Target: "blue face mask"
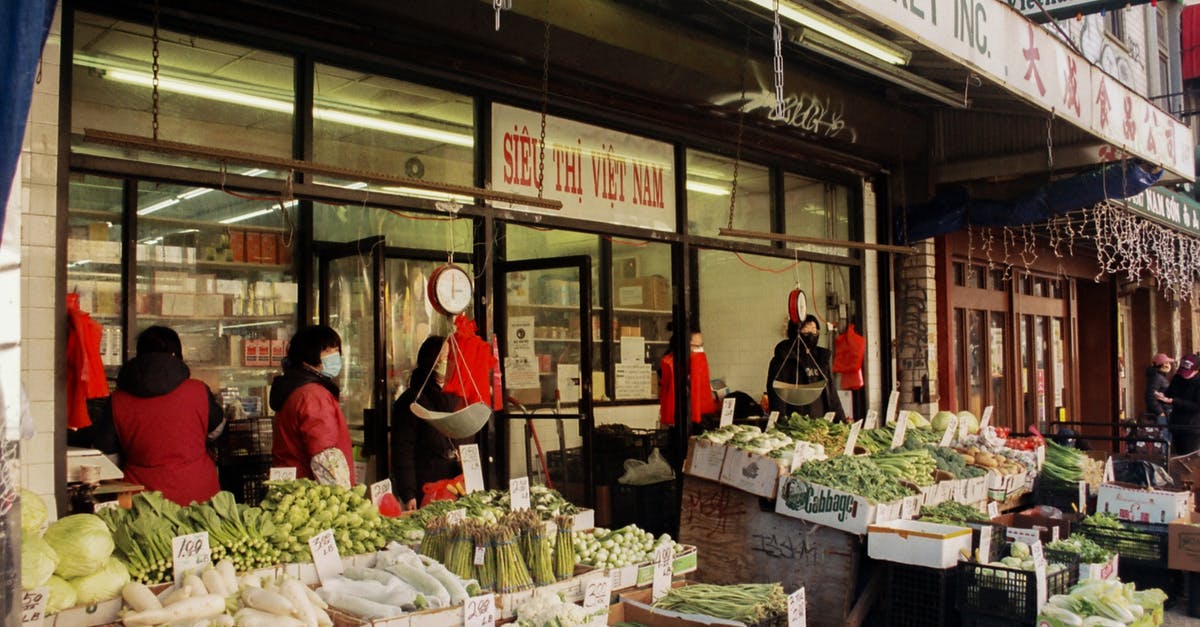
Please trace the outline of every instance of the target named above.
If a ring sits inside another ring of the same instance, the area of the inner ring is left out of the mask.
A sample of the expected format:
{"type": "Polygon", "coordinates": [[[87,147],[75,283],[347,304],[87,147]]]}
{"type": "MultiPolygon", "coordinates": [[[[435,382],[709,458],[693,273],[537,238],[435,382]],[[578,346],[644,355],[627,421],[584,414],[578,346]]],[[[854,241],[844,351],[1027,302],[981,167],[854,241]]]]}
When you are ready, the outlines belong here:
{"type": "Polygon", "coordinates": [[[336,378],[342,369],[342,359],[341,354],[335,352],[321,358],[321,372],[326,376],[330,378],[336,378]]]}

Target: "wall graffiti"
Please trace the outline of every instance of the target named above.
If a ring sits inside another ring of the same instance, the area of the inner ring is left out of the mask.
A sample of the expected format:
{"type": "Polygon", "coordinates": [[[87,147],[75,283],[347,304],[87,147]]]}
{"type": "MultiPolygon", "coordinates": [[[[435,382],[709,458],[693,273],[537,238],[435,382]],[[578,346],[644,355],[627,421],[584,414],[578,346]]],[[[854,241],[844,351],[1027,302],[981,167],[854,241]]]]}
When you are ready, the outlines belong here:
{"type": "Polygon", "coordinates": [[[1138,37],[1133,37],[1124,43],[1127,49],[1106,35],[1105,17],[1095,14],[1084,17],[1078,24],[1078,33],[1070,33],[1086,59],[1098,65],[1107,72],[1116,77],[1124,84],[1137,91],[1145,91],[1145,73],[1140,68],[1142,56],[1142,43],[1138,37]]]}
{"type": "Polygon", "coordinates": [[[897,355],[901,371],[928,370],[928,332],[926,294],[917,281],[909,281],[901,287],[898,308],[898,322],[897,355]]]}
{"type": "Polygon", "coordinates": [[[687,495],[684,501],[682,510],[682,523],[715,523],[715,530],[721,532],[726,531],[730,520],[738,518],[748,513],[744,504],[739,502],[731,502],[728,489],[719,489],[710,491],[704,490],[699,493],[687,495]]]}
{"type": "Polygon", "coordinates": [[[831,97],[818,95],[810,93],[792,94],[786,97],[780,111],[775,111],[775,94],[765,88],[755,91],[747,90],[744,101],[740,92],[719,95],[712,100],[715,105],[722,106],[739,103],[741,111],[748,113],[765,110],[767,118],[821,137],[841,139],[854,144],[857,140],[857,130],[846,123],[844,105],[833,102],[831,97]]]}
{"type": "Polygon", "coordinates": [[[798,543],[791,537],[785,535],[782,541],[777,535],[773,534],[753,534],[750,546],[751,551],[764,553],[767,557],[789,560],[808,557],[817,553],[817,543],[813,542],[806,536],[799,536],[798,543]]]}

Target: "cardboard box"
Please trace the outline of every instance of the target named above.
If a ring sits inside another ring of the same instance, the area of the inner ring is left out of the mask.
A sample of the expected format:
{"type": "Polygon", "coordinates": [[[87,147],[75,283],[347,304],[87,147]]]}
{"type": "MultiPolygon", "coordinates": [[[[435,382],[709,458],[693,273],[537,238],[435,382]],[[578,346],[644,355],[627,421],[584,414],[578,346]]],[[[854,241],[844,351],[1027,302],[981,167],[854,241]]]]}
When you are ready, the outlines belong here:
{"type": "Polygon", "coordinates": [[[1010,539],[1017,539],[1025,541],[1033,538],[1027,535],[1022,535],[1019,530],[1025,530],[1037,533],[1044,545],[1056,540],[1067,537],[1070,532],[1070,521],[1063,519],[1055,519],[1032,513],[1014,513],[1001,515],[992,520],[992,524],[1003,525],[1006,529],[1006,537],[1010,539]],[[1018,530],[1015,534],[1011,530],[1018,530]]]}
{"type": "Polygon", "coordinates": [[[867,556],[874,559],[930,568],[944,569],[955,567],[959,559],[959,551],[965,550],[969,556],[972,546],[972,533],[970,528],[908,520],[898,520],[885,523],[868,525],[867,556]]]}
{"type": "Polygon", "coordinates": [[[270,356],[269,360],[272,366],[273,365],[277,364],[286,357],[287,341],[282,339],[278,339],[274,340],[270,340],[270,356]]]}
{"type": "Polygon", "coordinates": [[[279,236],[276,240],[277,245],[276,252],[276,262],[280,264],[290,264],[292,261],[292,251],[290,246],[285,242],[285,238],[283,236],[279,236]]]}
{"type": "Polygon", "coordinates": [[[246,262],[245,231],[237,229],[229,229],[229,247],[232,260],[236,262],[246,262]]]}
{"type": "Polygon", "coordinates": [[[804,520],[850,533],[861,535],[866,534],[869,525],[876,522],[878,510],[884,510],[881,522],[898,518],[904,502],[878,504],[866,498],[798,479],[789,475],[779,481],[779,491],[776,502],[776,513],[804,520]]]}
{"type": "Polygon", "coordinates": [[[614,281],[614,294],[617,307],[658,310],[669,310],[671,306],[671,297],[669,281],[665,278],[660,276],[650,276],[630,279],[619,279],[614,281]]]}
{"type": "MultiPolygon", "coordinates": [[[[651,590],[645,589],[619,595],[619,604],[610,607],[608,625],[620,623],[632,623],[644,625],[648,627],[689,627],[732,626],[744,627],[743,623],[709,616],[694,614],[686,614],[652,607],[651,590]]],[[[673,587],[686,586],[688,582],[674,582],[673,587]]]]}
{"type": "Polygon", "coordinates": [[[777,494],[779,478],[787,473],[775,459],[735,448],[729,447],[725,454],[720,474],[719,482],[755,495],[770,498],[777,494]]]}
{"type": "Polygon", "coordinates": [[[270,357],[270,347],[269,340],[261,339],[246,339],[243,343],[243,366],[250,367],[260,367],[265,361],[269,362],[270,357]]]}
{"type": "Polygon", "coordinates": [[[1172,570],[1180,570],[1194,572],[1200,572],[1200,525],[1200,513],[1188,512],[1186,516],[1180,518],[1168,524],[1168,567],[1172,570]]]}
{"type": "Polygon", "coordinates": [[[244,233],[245,245],[245,261],[249,263],[259,263],[261,255],[261,250],[262,242],[261,233],[253,231],[248,231],[244,233]]]}
{"type": "Polygon", "coordinates": [[[196,294],[172,293],[162,294],[162,316],[192,317],[196,315],[196,294]]]}
{"type": "Polygon", "coordinates": [[[260,255],[258,259],[258,263],[275,265],[277,262],[278,234],[274,233],[261,233],[260,255]]]}
{"type": "Polygon", "coordinates": [[[1145,489],[1131,484],[1105,483],[1100,487],[1097,505],[1097,511],[1109,513],[1122,520],[1144,523],[1165,524],[1186,516],[1194,510],[1194,496],[1192,492],[1160,489],[1145,489]]]}
{"type": "Polygon", "coordinates": [[[962,502],[969,504],[982,502],[987,499],[987,475],[983,476],[964,480],[965,488],[962,502]]]}
{"type": "Polygon", "coordinates": [[[689,440],[687,456],[685,460],[683,473],[714,481],[720,481],[726,450],[725,446],[693,437],[689,440]]]}
{"type": "Polygon", "coordinates": [[[1080,580],[1096,579],[1105,580],[1118,580],[1118,569],[1119,555],[1114,554],[1110,559],[1100,564],[1093,564],[1081,563],[1079,566],[1080,580]]]}

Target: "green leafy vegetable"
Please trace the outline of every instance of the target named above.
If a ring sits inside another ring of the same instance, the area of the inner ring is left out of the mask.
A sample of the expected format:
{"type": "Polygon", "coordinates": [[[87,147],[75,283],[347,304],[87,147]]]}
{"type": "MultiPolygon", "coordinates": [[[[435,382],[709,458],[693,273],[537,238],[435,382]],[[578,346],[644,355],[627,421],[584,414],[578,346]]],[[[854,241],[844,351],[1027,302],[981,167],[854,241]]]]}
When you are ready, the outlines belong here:
{"type": "Polygon", "coordinates": [[[20,489],[21,527],[23,536],[34,535],[40,535],[47,522],[48,516],[47,506],[40,496],[26,489],[20,489]]]}
{"type": "Polygon", "coordinates": [[[44,585],[48,587],[48,597],[45,612],[48,615],[53,615],[64,609],[74,607],[77,603],[77,593],[74,587],[65,580],[57,576],[51,576],[44,585]]]}
{"type": "Polygon", "coordinates": [[[31,590],[45,584],[54,573],[59,561],[59,557],[52,547],[41,538],[36,535],[22,536],[21,547],[21,581],[23,590],[31,590]]]}
{"type": "Polygon", "coordinates": [[[87,605],[118,597],[125,584],[129,582],[130,578],[129,572],[121,561],[114,557],[109,557],[99,569],[92,573],[69,581],[77,593],[77,603],[87,605]]]}
{"type": "Polygon", "coordinates": [[[58,520],[47,528],[44,539],[58,554],[59,561],[55,574],[67,579],[84,576],[95,572],[101,568],[114,550],[114,542],[113,537],[104,521],[93,514],[75,514],[58,520]]]}

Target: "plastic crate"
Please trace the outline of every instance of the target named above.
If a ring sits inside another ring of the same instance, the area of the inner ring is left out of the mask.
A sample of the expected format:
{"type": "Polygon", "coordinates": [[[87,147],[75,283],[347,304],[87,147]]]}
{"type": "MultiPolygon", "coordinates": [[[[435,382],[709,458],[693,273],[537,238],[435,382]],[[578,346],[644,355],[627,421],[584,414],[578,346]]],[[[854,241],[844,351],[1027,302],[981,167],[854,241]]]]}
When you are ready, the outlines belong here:
{"type": "Polygon", "coordinates": [[[593,449],[597,483],[611,483],[617,481],[624,472],[624,462],[629,459],[646,460],[655,448],[665,453],[670,443],[670,431],[665,429],[634,429],[618,423],[597,426],[593,433],[593,449]]]}
{"type": "Polygon", "coordinates": [[[238,502],[253,506],[258,504],[265,495],[267,487],[264,483],[268,478],[272,460],[270,456],[260,456],[242,457],[222,465],[218,466],[219,480],[221,489],[232,493],[238,502]]]}
{"type": "Polygon", "coordinates": [[[273,440],[273,420],[268,418],[231,421],[226,423],[225,431],[218,440],[215,448],[216,456],[216,463],[220,465],[228,463],[241,464],[239,460],[248,456],[254,456],[271,455],[273,440]]]}
{"type": "MultiPolygon", "coordinates": [[[[1007,623],[976,622],[972,624],[1033,624],[1037,615],[1037,584],[1034,572],[963,561],[959,561],[957,578],[957,609],[962,613],[965,625],[968,615],[978,620],[987,617],[1013,622],[1007,623]]],[[[1047,598],[1056,594],[1064,594],[1078,582],[1079,570],[1077,556],[1073,563],[1065,564],[1065,568],[1047,575],[1047,598]]]]}
{"type": "Polygon", "coordinates": [[[885,594],[883,624],[894,627],[937,627],[959,625],[960,619],[955,603],[957,568],[941,569],[927,568],[895,563],[887,563],[887,586],[885,594]]]}
{"type": "Polygon", "coordinates": [[[1084,514],[1088,512],[1088,493],[1085,485],[1083,492],[1083,500],[1080,499],[1080,482],[1060,483],[1039,478],[1034,491],[1034,503],[1038,505],[1045,505],[1057,508],[1065,514],[1079,513],[1084,514]]]}
{"type": "Polygon", "coordinates": [[[1095,542],[1102,547],[1119,554],[1122,575],[1127,560],[1135,560],[1166,563],[1169,540],[1168,535],[1168,526],[1122,521],[1120,529],[1078,524],[1074,531],[1095,542]]]}
{"type": "Polygon", "coordinates": [[[658,535],[665,533],[676,535],[679,509],[676,505],[676,482],[671,480],[642,486],[636,486],[614,483],[611,488],[612,527],[617,528],[630,524],[635,524],[643,530],[658,535]]]}

